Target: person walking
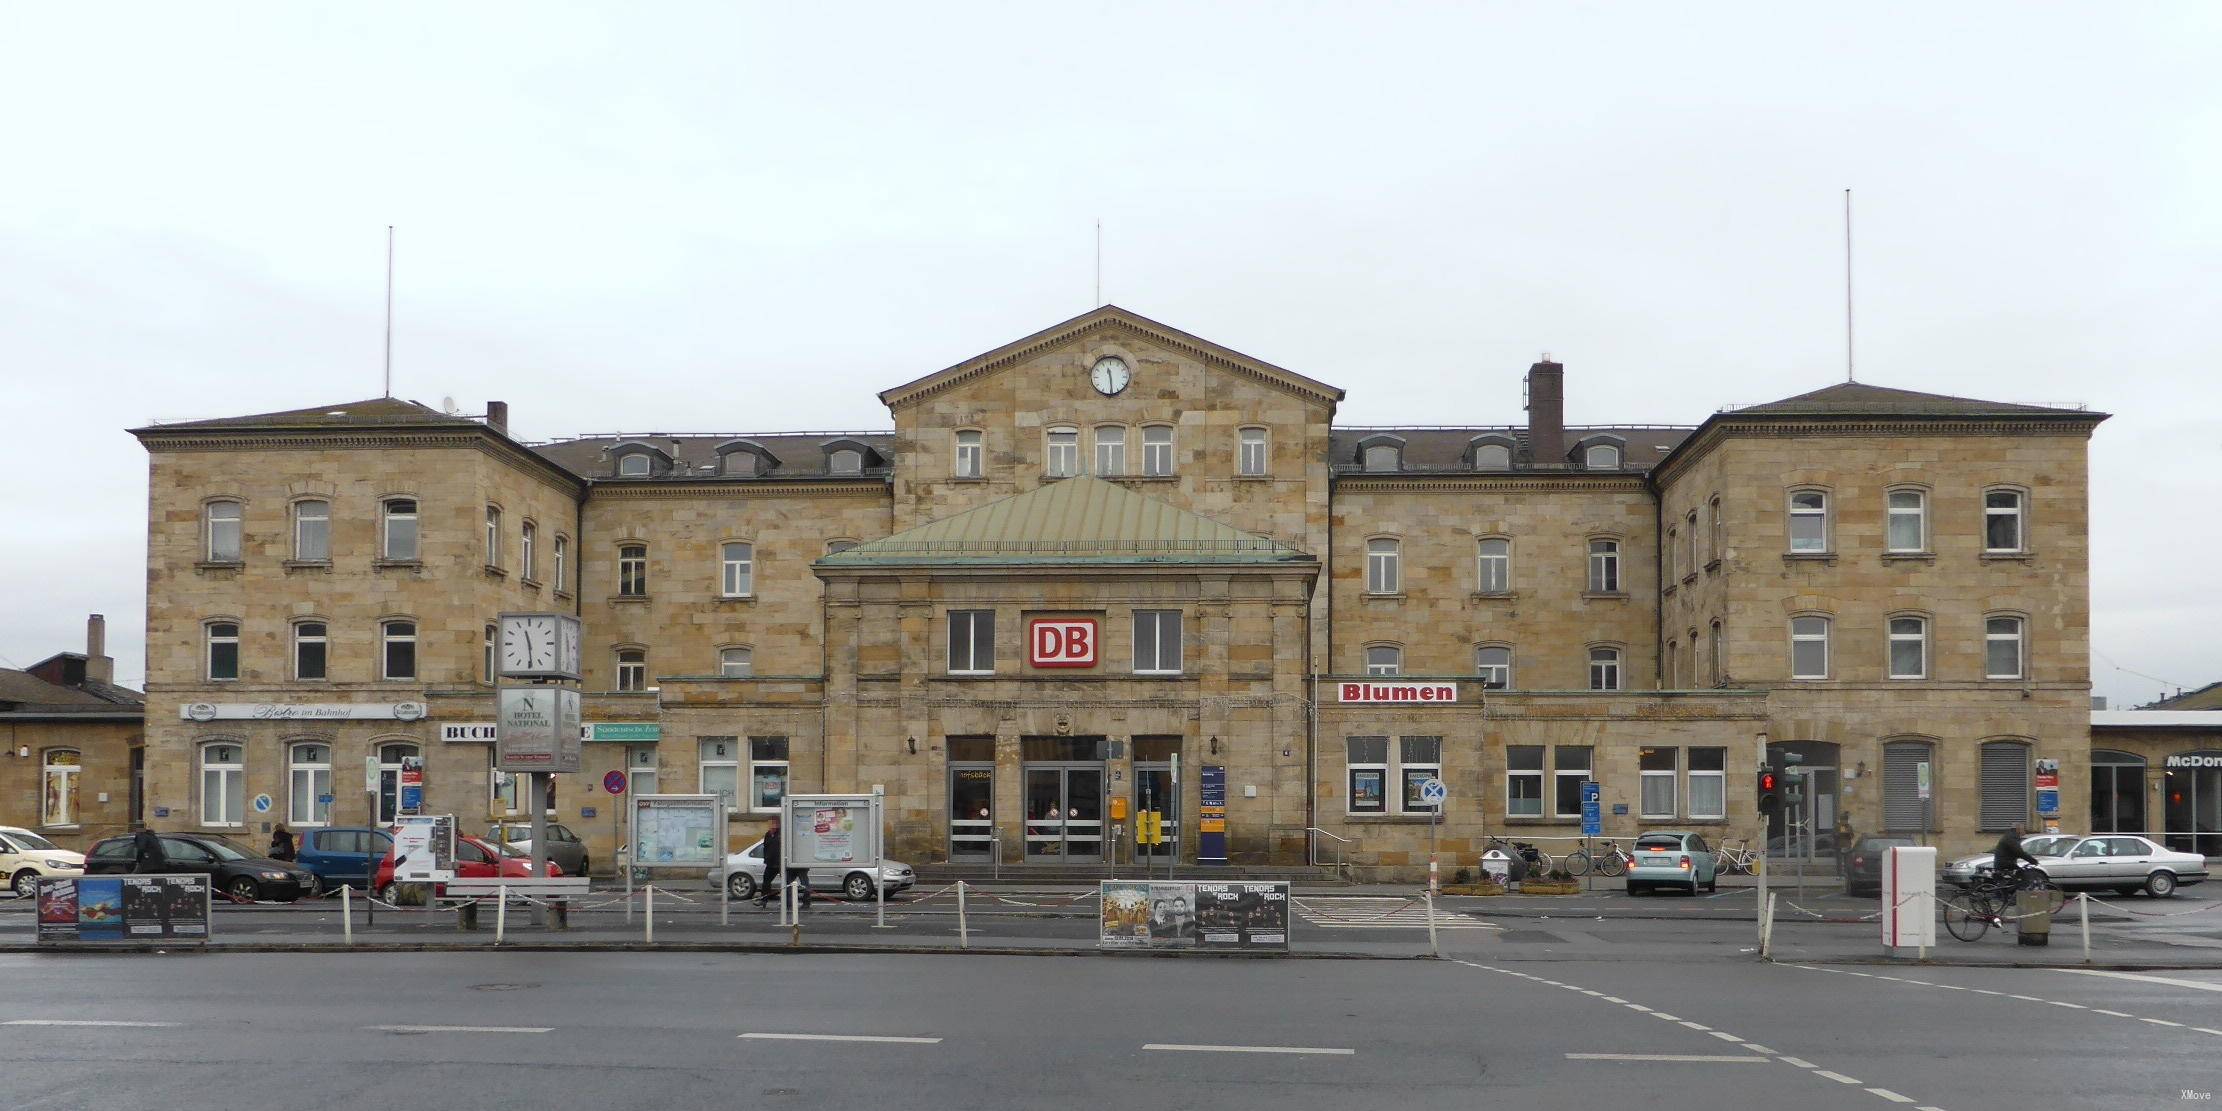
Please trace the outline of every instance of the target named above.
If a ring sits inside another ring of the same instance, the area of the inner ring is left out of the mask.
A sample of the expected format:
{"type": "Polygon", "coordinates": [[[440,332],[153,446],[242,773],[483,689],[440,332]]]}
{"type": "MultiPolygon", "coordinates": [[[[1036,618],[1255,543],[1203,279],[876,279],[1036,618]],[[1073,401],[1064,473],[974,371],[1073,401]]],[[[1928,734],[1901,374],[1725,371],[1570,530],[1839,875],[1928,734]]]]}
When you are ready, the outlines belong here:
{"type": "Polygon", "coordinates": [[[165,872],[168,867],[165,853],[161,840],[153,831],[142,824],[133,835],[134,874],[151,874],[165,872]]]}
{"type": "Polygon", "coordinates": [[[295,835],[282,823],[278,823],[273,831],[268,852],[270,859],[288,862],[294,861],[297,857],[295,835]]]}
{"type": "MultiPolygon", "coordinates": [[[[762,843],[764,866],[764,882],[759,888],[756,904],[759,908],[765,906],[768,899],[779,898],[788,877],[788,871],[785,867],[783,837],[780,820],[775,816],[770,821],[762,843]]],[[[801,879],[799,874],[794,878],[801,879]]]]}

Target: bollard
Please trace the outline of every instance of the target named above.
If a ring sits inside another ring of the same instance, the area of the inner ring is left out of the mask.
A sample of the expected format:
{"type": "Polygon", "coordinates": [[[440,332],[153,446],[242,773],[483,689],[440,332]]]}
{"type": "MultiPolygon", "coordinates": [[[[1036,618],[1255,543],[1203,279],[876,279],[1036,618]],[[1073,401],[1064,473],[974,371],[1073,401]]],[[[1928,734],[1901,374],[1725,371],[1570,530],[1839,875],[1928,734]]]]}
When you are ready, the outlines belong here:
{"type": "Polygon", "coordinates": [[[1777,894],[1770,892],[1763,914],[1763,924],[1761,930],[1760,955],[1763,960],[1772,960],[1771,941],[1775,918],[1777,894]]]}
{"type": "Polygon", "coordinates": [[[730,885],[722,876],[719,883],[720,891],[720,904],[721,926],[730,926],[730,885]]]}
{"type": "Polygon", "coordinates": [[[800,901],[799,882],[790,881],[785,888],[789,909],[791,933],[790,946],[799,946],[800,924],[799,918],[801,905],[800,901]]]}
{"type": "Polygon", "coordinates": [[[1433,894],[1431,890],[1426,895],[1426,911],[1431,955],[1440,959],[1441,954],[1439,944],[1434,909],[1433,894]]]}
{"type": "Polygon", "coordinates": [[[2091,944],[2089,910],[2090,897],[2088,892],[2079,893],[2081,928],[2081,936],[2084,962],[2089,964],[2091,960],[2090,946],[2091,944]]]}
{"type": "Polygon", "coordinates": [[[645,907],[644,911],[645,931],[645,943],[653,945],[653,902],[655,887],[651,884],[645,888],[645,907]]]}
{"type": "MultiPolygon", "coordinates": [[[[875,875],[876,903],[876,922],[874,928],[881,929],[889,928],[885,920],[885,894],[884,877],[875,875]]],[[[877,863],[874,867],[877,871],[877,863]]]]}
{"type": "Polygon", "coordinates": [[[957,900],[960,940],[960,948],[969,948],[969,939],[966,915],[966,891],[965,882],[960,879],[957,884],[957,900]]]}
{"type": "Polygon", "coordinates": [[[351,887],[343,884],[341,890],[343,914],[343,932],[345,944],[352,945],[351,887]]]}
{"type": "Polygon", "coordinates": [[[497,890],[496,935],[495,942],[497,946],[504,942],[506,928],[506,911],[507,905],[506,884],[499,884],[497,890]]]}

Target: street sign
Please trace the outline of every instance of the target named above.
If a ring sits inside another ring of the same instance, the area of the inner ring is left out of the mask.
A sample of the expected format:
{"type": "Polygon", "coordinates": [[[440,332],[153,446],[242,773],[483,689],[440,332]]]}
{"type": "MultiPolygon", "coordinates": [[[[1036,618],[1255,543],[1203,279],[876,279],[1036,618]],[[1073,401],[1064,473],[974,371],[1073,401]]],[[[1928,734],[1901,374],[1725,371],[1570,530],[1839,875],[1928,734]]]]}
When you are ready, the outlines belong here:
{"type": "Polygon", "coordinates": [[[257,794],[252,801],[252,806],[257,813],[267,813],[272,809],[273,799],[267,794],[257,794]]]}
{"type": "Polygon", "coordinates": [[[1923,761],[1916,764],[1917,778],[1917,799],[1926,801],[1930,799],[1932,790],[1931,782],[1931,766],[1929,762],[1923,761]]]}
{"type": "Polygon", "coordinates": [[[1601,785],[1595,781],[1584,781],[1581,786],[1582,836],[1599,836],[1602,830],[1601,797],[1601,785]]]}
{"type": "Polygon", "coordinates": [[[627,786],[627,780],[624,771],[613,770],[605,774],[602,783],[606,792],[615,795],[623,794],[627,786]]]}
{"type": "Polygon", "coordinates": [[[334,801],[334,796],[330,793],[318,795],[317,802],[321,805],[331,805],[334,801]]]}
{"type": "Polygon", "coordinates": [[[1420,783],[1420,794],[1422,803],[1429,806],[1439,806],[1447,800],[1447,785],[1438,778],[1430,778],[1420,783]]]}

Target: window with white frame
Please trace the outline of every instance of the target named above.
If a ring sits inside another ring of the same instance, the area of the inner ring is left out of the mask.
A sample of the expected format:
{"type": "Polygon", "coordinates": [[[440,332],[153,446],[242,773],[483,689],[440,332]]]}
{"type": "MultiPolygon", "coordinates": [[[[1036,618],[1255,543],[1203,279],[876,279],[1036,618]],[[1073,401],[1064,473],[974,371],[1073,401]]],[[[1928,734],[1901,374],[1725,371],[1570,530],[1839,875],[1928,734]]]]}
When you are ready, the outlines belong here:
{"type": "Polygon", "coordinates": [[[995,667],[995,611],[984,610],[953,610],[948,613],[949,671],[954,674],[993,674],[995,667]]]}
{"type": "Polygon", "coordinates": [[[1579,818],[1581,811],[1581,784],[1591,778],[1591,746],[1584,746],[1554,745],[1554,815],[1560,818],[1579,818]]]}
{"type": "Polygon", "coordinates": [[[1389,738],[1385,736],[1355,736],[1346,738],[1348,796],[1347,811],[1353,814],[1379,814],[1387,812],[1389,738]]]}
{"type": "Polygon", "coordinates": [[[1363,469],[1368,472],[1395,472],[1401,469],[1401,448],[1393,444],[1376,444],[1365,447],[1363,454],[1363,469]]]}
{"type": "Polygon", "coordinates": [[[1442,740],[1441,736],[1406,736],[1398,738],[1398,780],[1401,785],[1402,810],[1406,813],[1433,814],[1437,807],[1422,800],[1422,786],[1429,781],[1441,776],[1442,740]]]}
{"type": "Polygon", "coordinates": [[[1477,546],[1478,560],[1478,591],[1484,594],[1501,594],[1510,592],[1511,546],[1509,539],[1493,537],[1480,539],[1477,546]]]}
{"type": "Polygon", "coordinates": [[[1512,686],[1513,651],[1509,646],[1483,645],[1476,649],[1476,662],[1477,676],[1484,690],[1507,690],[1512,686]]]}
{"type": "Polygon", "coordinates": [[[1918,489],[1897,489],[1887,492],[1886,519],[1886,551],[1893,553],[1920,553],[1927,549],[1926,493],[1918,489]]]}
{"type": "Polygon", "coordinates": [[[568,537],[562,534],[554,536],[552,557],[553,571],[552,584],[557,591],[568,591],[570,587],[568,579],[568,537]]]}
{"type": "Polygon", "coordinates": [[[983,477],[984,448],[982,432],[975,430],[964,430],[956,433],[954,452],[954,477],[974,479],[983,477]]]}
{"type": "Polygon", "coordinates": [[[2019,679],[2025,676],[2025,621],[2017,616],[1990,616],[1985,623],[1986,679],[2019,679]]]}
{"type": "Polygon", "coordinates": [[[1709,548],[1707,555],[1708,562],[1718,561],[1724,558],[1725,548],[1725,527],[1721,498],[1716,495],[1709,500],[1708,509],[1709,548]]]}
{"type": "Polygon", "coordinates": [[[520,575],[523,580],[536,580],[536,558],[537,528],[534,522],[526,520],[521,527],[520,562],[520,575]]]}
{"type": "Polygon", "coordinates": [[[1126,429],[1122,426],[1098,426],[1094,431],[1095,459],[1095,473],[1104,476],[1118,476],[1126,473],[1126,429]]]}
{"type": "Polygon", "coordinates": [[[300,562],[330,562],[330,502],[318,499],[297,501],[293,505],[293,559],[300,562]]]}
{"type": "Polygon", "coordinates": [[[712,736],[698,738],[698,792],[705,795],[714,794],[720,796],[728,813],[739,813],[741,764],[739,738],[732,736],[712,736]]]}
{"type": "Polygon", "coordinates": [[[1608,539],[1592,539],[1588,545],[1588,588],[1590,593],[1613,594],[1621,592],[1619,542],[1608,539]]]}
{"type": "Polygon", "coordinates": [[[1135,672],[1145,674],[1179,674],[1183,669],[1182,614],[1180,610],[1135,610],[1134,618],[1135,672]]]}
{"type": "Polygon", "coordinates": [[[385,680],[414,680],[417,676],[416,623],[405,620],[392,620],[381,623],[381,678],[385,680]]]}
{"type": "Polygon", "coordinates": [[[2018,742],[1984,742],[1979,747],[1979,830],[1996,831],[2026,824],[2030,809],[2031,775],[2028,745],[2018,742]]]}
{"type": "Polygon", "coordinates": [[[1722,747],[1696,747],[1688,750],[1688,817],[1694,819],[1719,819],[1725,817],[1725,775],[1726,749],[1722,747]]]}
{"type": "Polygon", "coordinates": [[[1079,433],[1076,428],[1060,426],[1049,428],[1046,432],[1046,447],[1045,474],[1050,477],[1070,477],[1079,474],[1079,433]]]}
{"type": "Polygon", "coordinates": [[[332,766],[330,745],[320,742],[300,742],[289,747],[288,822],[295,826],[323,826],[330,822],[330,803],[326,800],[332,797],[332,766]]]}
{"type": "Polygon", "coordinates": [[[1828,679],[1830,663],[1830,618],[1818,615],[1793,616],[1790,623],[1791,655],[1791,679],[1828,679]]]}
{"type": "Polygon", "coordinates": [[[502,510],[494,506],[487,506],[485,513],[485,562],[488,567],[501,567],[502,510]]]}
{"type": "Polygon", "coordinates": [[[643,544],[620,545],[618,565],[618,592],[621,597],[646,597],[648,593],[648,576],[647,547],[643,544]]]}
{"type": "Polygon", "coordinates": [[[1168,425],[1153,425],[1142,428],[1143,474],[1147,476],[1160,477],[1174,474],[1175,465],[1174,452],[1174,428],[1168,425]]]}
{"type": "Polygon", "coordinates": [[[1647,819],[1673,818],[1677,816],[1677,778],[1679,749],[1667,747],[1644,747],[1639,750],[1640,816],[1647,819]]]}
{"type": "Polygon", "coordinates": [[[205,654],[207,678],[212,681],[232,681],[240,678],[240,626],[236,622],[209,622],[204,626],[206,646],[205,654]]]}
{"type": "Polygon", "coordinates": [[[1512,818],[1541,818],[1544,814],[1544,779],[1545,749],[1539,745],[1513,745],[1506,747],[1507,767],[1505,814],[1512,818]]]}
{"type": "Polygon", "coordinates": [[[1400,542],[1393,538],[1376,538],[1367,541],[1367,593],[1378,595],[1391,595],[1399,593],[1401,587],[1400,564],[1400,542]]]}
{"type": "Polygon", "coordinates": [[[660,793],[660,773],[657,748],[652,746],[629,746],[627,761],[630,793],[636,796],[660,793]]]}
{"type": "Polygon", "coordinates": [[[857,450],[844,448],[835,450],[829,454],[829,474],[847,476],[860,474],[863,466],[863,453],[857,450]]]}
{"type": "Polygon", "coordinates": [[[1586,448],[1584,455],[1585,468],[1595,470],[1608,470],[1621,468],[1622,451],[1618,446],[1609,444],[1597,444],[1586,448]]]}
{"type": "Polygon", "coordinates": [[[1365,648],[1365,670],[1367,675],[1382,676],[1394,676],[1401,673],[1402,652],[1400,647],[1385,645],[1376,645],[1365,648]]]}
{"type": "Polygon", "coordinates": [[[233,741],[205,743],[200,749],[199,820],[203,827],[238,827],[244,823],[244,771],[242,746],[233,741]]]}
{"type": "Polygon", "coordinates": [[[1985,552],[1990,553],[2019,553],[2025,550],[2024,497],[2020,491],[2007,489],[1991,489],[1984,493],[1984,522],[1985,552]]]}
{"type": "Polygon", "coordinates": [[[389,499],[382,503],[381,526],[381,558],[390,561],[414,561],[420,558],[418,504],[414,499],[389,499]]]}
{"type": "Polygon", "coordinates": [[[328,676],[328,625],[321,621],[302,621],[293,624],[293,677],[298,680],[325,680],[328,676]]]}
{"type": "Polygon", "coordinates": [[[206,503],[204,510],[204,525],[207,561],[223,563],[238,562],[243,559],[243,503],[232,500],[218,500],[206,503]]]}
{"type": "Polygon", "coordinates": [[[1249,427],[1238,430],[1238,464],[1237,473],[1242,476],[1255,477],[1269,474],[1269,445],[1268,430],[1261,427],[1249,427]]]}
{"type": "Polygon", "coordinates": [[[652,458],[644,453],[634,452],[622,455],[619,460],[618,475],[622,477],[645,477],[651,474],[652,466],[652,458]]]}
{"type": "Polygon", "coordinates": [[[1828,497],[1826,492],[1817,490],[1800,490],[1789,493],[1789,529],[1790,551],[1794,553],[1823,553],[1827,551],[1829,530],[1828,497]]]}
{"type": "Polygon", "coordinates": [[[488,624],[483,628],[482,645],[482,682],[489,684],[495,683],[498,677],[497,670],[496,647],[497,627],[493,624],[488,624]]]}
{"type": "Polygon", "coordinates": [[[727,647],[719,649],[718,673],[721,677],[730,678],[749,677],[753,676],[752,650],[747,647],[727,647]]]}
{"type": "Polygon", "coordinates": [[[789,742],[787,737],[753,737],[749,739],[750,759],[748,774],[750,810],[755,813],[778,813],[787,788],[789,773],[789,742]]]}
{"type": "Polygon", "coordinates": [[[81,751],[73,749],[50,749],[42,755],[41,768],[40,825],[51,827],[66,827],[79,825],[78,778],[82,762],[81,751]]]}
{"type": "Polygon", "coordinates": [[[733,598],[748,597],[753,595],[753,544],[745,542],[728,542],[721,545],[721,592],[724,597],[733,598]]]}
{"type": "Polygon", "coordinates": [[[1589,650],[1589,675],[1590,689],[1597,691],[1616,691],[1622,689],[1621,651],[1611,647],[1594,647],[1589,650]]]}
{"type": "Polygon", "coordinates": [[[638,692],[646,690],[646,650],[639,648],[624,648],[616,651],[616,663],[617,691],[622,692],[638,692]]]}
{"type": "Polygon", "coordinates": [[[1925,618],[1917,616],[1899,616],[1888,619],[1888,645],[1889,679],[1920,679],[1926,677],[1928,623],[1925,618]]]}

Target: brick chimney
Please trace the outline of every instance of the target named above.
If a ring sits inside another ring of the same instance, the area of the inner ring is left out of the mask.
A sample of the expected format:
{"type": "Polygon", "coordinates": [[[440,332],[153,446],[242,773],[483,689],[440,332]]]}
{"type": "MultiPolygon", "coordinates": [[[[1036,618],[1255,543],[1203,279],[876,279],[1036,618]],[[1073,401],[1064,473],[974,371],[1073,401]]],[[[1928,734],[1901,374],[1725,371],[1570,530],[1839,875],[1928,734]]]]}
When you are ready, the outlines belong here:
{"type": "Polygon", "coordinates": [[[509,405],[504,401],[495,400],[487,402],[486,425],[507,436],[509,428],[509,405]]]}
{"type": "Polygon", "coordinates": [[[90,614],[87,621],[86,676],[89,680],[112,683],[114,678],[114,660],[105,653],[105,622],[103,614],[90,614]]]}
{"type": "Polygon", "coordinates": [[[1542,466],[1563,466],[1566,461],[1564,410],[1564,372],[1562,364],[1551,360],[1547,353],[1542,360],[1531,365],[1526,380],[1529,446],[1532,464],[1542,466]]]}

